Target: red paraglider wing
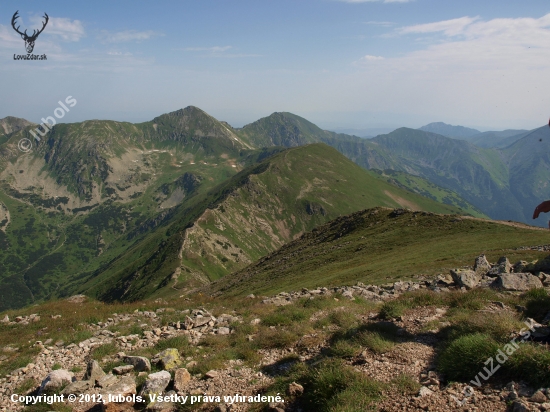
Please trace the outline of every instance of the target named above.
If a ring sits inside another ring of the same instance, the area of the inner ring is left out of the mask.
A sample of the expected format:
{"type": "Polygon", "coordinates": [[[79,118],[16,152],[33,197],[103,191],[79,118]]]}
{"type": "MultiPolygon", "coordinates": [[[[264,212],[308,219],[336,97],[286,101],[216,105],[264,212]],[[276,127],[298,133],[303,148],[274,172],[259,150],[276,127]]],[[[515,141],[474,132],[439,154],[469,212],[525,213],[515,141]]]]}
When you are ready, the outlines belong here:
{"type": "Polygon", "coordinates": [[[533,215],[533,219],[539,218],[538,217],[541,212],[542,213],[546,213],[550,211],[550,200],[547,200],[538,205],[535,209],[533,215]]]}

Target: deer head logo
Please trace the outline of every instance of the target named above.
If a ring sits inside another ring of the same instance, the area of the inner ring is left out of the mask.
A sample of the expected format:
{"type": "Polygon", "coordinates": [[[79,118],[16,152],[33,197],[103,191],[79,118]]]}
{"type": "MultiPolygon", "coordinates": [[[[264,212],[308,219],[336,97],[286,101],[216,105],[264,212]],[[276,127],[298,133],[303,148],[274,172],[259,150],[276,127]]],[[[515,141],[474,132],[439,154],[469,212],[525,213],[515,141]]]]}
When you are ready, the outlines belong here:
{"type": "Polygon", "coordinates": [[[33,30],[33,34],[30,36],[27,35],[27,29],[23,33],[19,29],[20,26],[15,27],[18,16],[18,11],[13,15],[11,23],[13,28],[17,33],[21,35],[22,39],[25,41],[25,45],[26,49],[29,54],[33,52],[35,42],[39,34],[43,31],[47,24],[49,20],[49,16],[44,12],[45,23],[44,21],[43,26],[40,30],[33,30]]]}

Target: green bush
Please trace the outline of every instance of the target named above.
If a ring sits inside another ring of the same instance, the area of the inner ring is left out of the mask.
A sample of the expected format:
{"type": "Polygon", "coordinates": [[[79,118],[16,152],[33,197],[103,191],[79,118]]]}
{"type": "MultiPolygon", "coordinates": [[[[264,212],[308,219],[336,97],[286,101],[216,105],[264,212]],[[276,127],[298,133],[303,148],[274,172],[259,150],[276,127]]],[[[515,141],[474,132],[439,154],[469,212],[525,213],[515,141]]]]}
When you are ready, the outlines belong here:
{"type": "Polygon", "coordinates": [[[344,364],[339,359],[333,359],[324,361],[306,375],[305,380],[306,389],[305,394],[306,410],[313,410],[321,412],[365,411],[372,407],[374,402],[381,397],[384,384],[367,377],[344,364]]]}
{"type": "Polygon", "coordinates": [[[338,311],[331,312],[328,318],[331,323],[344,329],[349,329],[357,325],[358,321],[354,313],[343,310],[336,310],[338,311]]]}
{"type": "Polygon", "coordinates": [[[508,312],[500,312],[494,313],[489,316],[485,313],[481,312],[473,312],[469,310],[458,309],[451,318],[452,325],[446,328],[442,331],[443,335],[450,340],[456,339],[461,336],[481,333],[489,335],[495,340],[502,343],[508,342],[512,333],[519,330],[525,326],[520,320],[516,313],[508,312]]]}
{"type": "Polygon", "coordinates": [[[263,317],[262,324],[269,326],[283,326],[298,322],[302,322],[309,317],[309,310],[295,305],[287,305],[279,308],[272,313],[268,314],[263,317]]]}
{"type": "Polygon", "coordinates": [[[488,302],[500,299],[498,293],[490,289],[476,288],[465,293],[463,292],[452,292],[446,296],[446,300],[451,308],[458,308],[474,310],[479,310],[486,306],[488,302]]]}
{"type": "Polygon", "coordinates": [[[530,317],[540,322],[541,322],[546,315],[550,312],[550,296],[546,290],[541,288],[535,288],[537,289],[532,289],[521,296],[521,300],[524,302],[527,309],[526,316],[530,317]]]}
{"type": "Polygon", "coordinates": [[[384,303],[380,311],[379,316],[383,319],[389,320],[390,319],[397,318],[403,315],[405,311],[408,307],[406,303],[400,300],[392,300],[384,303]]]}
{"type": "Polygon", "coordinates": [[[347,358],[351,358],[357,354],[361,350],[360,346],[351,341],[343,340],[338,340],[330,346],[330,355],[334,357],[347,358]]]}
{"type": "Polygon", "coordinates": [[[437,363],[439,370],[444,373],[449,380],[458,381],[469,381],[475,377],[485,366],[484,362],[489,358],[495,356],[500,346],[489,334],[480,333],[461,336],[453,341],[440,353],[437,363]]]}
{"type": "Polygon", "coordinates": [[[400,393],[407,395],[413,395],[417,394],[421,387],[420,383],[416,379],[410,375],[406,374],[400,374],[391,380],[391,384],[395,386],[400,393]]]}
{"type": "Polygon", "coordinates": [[[536,344],[527,343],[523,343],[504,365],[505,368],[513,379],[522,379],[537,387],[544,386],[548,386],[550,379],[550,349],[536,344]]]}
{"type": "Polygon", "coordinates": [[[155,345],[155,349],[160,352],[166,349],[175,348],[182,352],[189,348],[190,344],[188,338],[185,336],[178,336],[162,340],[161,340],[155,345]]]}
{"type": "Polygon", "coordinates": [[[38,386],[36,381],[32,378],[28,378],[21,382],[18,386],[14,391],[14,393],[22,395],[26,395],[27,394],[33,390],[38,386]]]}
{"type": "Polygon", "coordinates": [[[395,344],[392,340],[388,339],[384,334],[377,332],[373,332],[365,331],[358,334],[357,339],[363,346],[371,350],[376,353],[386,353],[390,351],[394,348],[395,344]]]}
{"type": "Polygon", "coordinates": [[[100,360],[105,357],[108,356],[112,355],[118,352],[119,351],[118,347],[114,344],[113,343],[109,343],[93,348],[91,351],[91,358],[93,359],[100,360]]]}
{"type": "Polygon", "coordinates": [[[297,335],[291,331],[285,330],[280,330],[267,328],[260,331],[254,341],[256,347],[261,349],[278,348],[285,348],[295,343],[298,339],[298,335],[297,335]]]}

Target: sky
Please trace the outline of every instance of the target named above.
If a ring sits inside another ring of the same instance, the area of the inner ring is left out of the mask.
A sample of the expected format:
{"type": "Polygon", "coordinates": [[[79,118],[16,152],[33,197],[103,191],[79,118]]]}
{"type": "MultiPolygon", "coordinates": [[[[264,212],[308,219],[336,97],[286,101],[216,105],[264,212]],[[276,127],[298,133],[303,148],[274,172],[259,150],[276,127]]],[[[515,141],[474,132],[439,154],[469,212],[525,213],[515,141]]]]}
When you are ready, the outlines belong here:
{"type": "Polygon", "coordinates": [[[61,121],[72,122],[95,119],[141,122],[192,104],[237,128],[277,111],[293,112],[327,129],[352,129],[416,127],[438,121],[485,130],[530,129],[544,125],[550,115],[550,3],[546,0],[460,0],[191,0],[143,2],[122,0],[85,2],[65,1],[1,1],[0,8],[0,118],[10,115],[40,123],[40,118],[50,116],[69,95],[78,101],[61,121]],[[20,13],[15,25],[29,33],[42,27],[44,12],[50,17],[47,25],[36,41],[33,54],[46,54],[47,61],[14,60],[14,55],[26,54],[24,42],[10,24],[15,11],[20,13]]]}

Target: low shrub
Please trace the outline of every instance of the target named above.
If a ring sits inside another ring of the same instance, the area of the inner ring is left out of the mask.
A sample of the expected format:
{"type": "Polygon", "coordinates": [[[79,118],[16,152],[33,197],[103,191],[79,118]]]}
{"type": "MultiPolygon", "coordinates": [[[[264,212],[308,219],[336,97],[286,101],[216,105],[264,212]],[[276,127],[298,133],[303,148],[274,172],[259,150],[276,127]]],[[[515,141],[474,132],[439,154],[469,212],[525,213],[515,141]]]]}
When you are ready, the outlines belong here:
{"type": "Polygon", "coordinates": [[[105,357],[115,354],[119,351],[118,347],[114,344],[113,343],[109,343],[93,348],[91,351],[91,358],[94,359],[100,360],[105,357]]]}
{"type": "Polygon", "coordinates": [[[540,288],[535,288],[537,289],[532,289],[521,296],[521,300],[525,305],[527,309],[526,316],[530,317],[540,322],[541,322],[546,315],[550,312],[550,295],[547,290],[540,288]]]}
{"type": "Polygon", "coordinates": [[[367,377],[344,364],[339,359],[330,359],[320,363],[317,367],[311,369],[308,374],[304,377],[306,388],[304,399],[307,407],[306,410],[313,410],[321,412],[366,411],[373,407],[373,403],[381,398],[384,385],[379,382],[367,377]]]}
{"type": "Polygon", "coordinates": [[[377,332],[373,332],[365,331],[358,334],[357,339],[360,344],[376,353],[386,353],[390,351],[395,347],[395,343],[391,340],[387,338],[384,334],[377,332]]]}
{"type": "Polygon", "coordinates": [[[522,343],[516,352],[511,355],[509,360],[504,364],[504,368],[508,371],[510,376],[514,379],[522,379],[536,387],[541,387],[548,386],[550,379],[550,350],[546,347],[541,346],[537,344],[527,343],[522,343]]]}
{"type": "Polygon", "coordinates": [[[159,352],[170,348],[175,348],[182,352],[188,349],[190,345],[187,336],[176,336],[168,339],[161,340],[156,344],[154,348],[159,352]]]}
{"type": "Polygon", "coordinates": [[[420,383],[416,379],[410,375],[406,374],[400,374],[391,380],[391,384],[395,386],[398,391],[399,392],[406,395],[413,395],[417,394],[421,387],[420,383]]]}
{"type": "Polygon", "coordinates": [[[356,326],[358,324],[358,320],[356,316],[353,312],[342,310],[337,310],[330,313],[328,317],[329,321],[333,324],[343,329],[349,329],[356,326]]]}
{"type": "Polygon", "coordinates": [[[295,343],[298,340],[299,336],[291,331],[283,329],[276,329],[266,328],[261,330],[255,338],[254,341],[256,347],[261,349],[278,348],[283,348],[288,347],[295,343]]]}
{"type": "Polygon", "coordinates": [[[406,302],[397,299],[395,300],[388,301],[383,304],[379,314],[380,318],[388,320],[400,317],[404,314],[405,310],[409,308],[406,302]]]}
{"type": "Polygon", "coordinates": [[[351,358],[360,352],[361,348],[358,344],[352,341],[342,340],[338,340],[330,346],[330,356],[342,358],[351,358]]]}
{"type": "Polygon", "coordinates": [[[22,395],[26,395],[27,394],[33,390],[38,386],[36,381],[32,378],[28,378],[21,382],[18,386],[14,391],[14,393],[22,395]]]}
{"type": "Polygon", "coordinates": [[[445,374],[448,379],[452,381],[468,381],[475,378],[478,372],[483,370],[485,361],[496,354],[500,346],[489,334],[477,333],[461,336],[452,341],[442,350],[437,361],[438,369],[445,374]]]}
{"type": "Polygon", "coordinates": [[[476,288],[466,292],[457,291],[448,293],[445,300],[450,308],[458,308],[474,310],[479,310],[486,306],[488,302],[500,299],[498,293],[491,289],[480,288],[476,288]]]}
{"type": "Polygon", "coordinates": [[[504,343],[508,341],[512,333],[521,329],[526,326],[520,320],[517,314],[510,311],[493,313],[489,316],[485,313],[481,312],[474,312],[467,310],[458,309],[457,311],[449,312],[452,314],[449,319],[453,325],[447,327],[442,331],[442,335],[448,339],[453,340],[461,336],[479,333],[487,334],[497,341],[504,343]]]}

